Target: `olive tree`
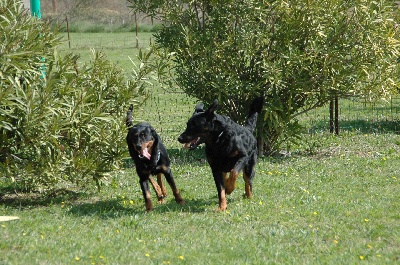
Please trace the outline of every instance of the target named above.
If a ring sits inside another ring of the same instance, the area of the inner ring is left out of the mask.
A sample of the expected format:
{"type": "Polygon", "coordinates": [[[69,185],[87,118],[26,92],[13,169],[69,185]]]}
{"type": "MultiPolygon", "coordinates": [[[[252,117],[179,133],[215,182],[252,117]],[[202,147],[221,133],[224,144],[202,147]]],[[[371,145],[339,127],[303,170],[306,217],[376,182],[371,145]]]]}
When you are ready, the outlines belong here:
{"type": "Polygon", "coordinates": [[[299,125],[296,118],[307,111],[324,105],[333,97],[345,98],[350,97],[359,97],[371,100],[390,97],[398,83],[398,27],[395,19],[393,1],[339,0],[310,1],[306,0],[283,1],[262,0],[218,1],[214,0],[170,1],[144,0],[129,0],[135,12],[143,12],[161,21],[163,27],[157,32],[155,46],[158,50],[160,61],[158,69],[160,78],[168,84],[179,88],[189,95],[208,103],[218,98],[223,107],[219,110],[231,116],[236,121],[243,122],[248,108],[247,103],[253,98],[260,95],[265,96],[265,107],[258,131],[265,140],[265,151],[269,154],[279,149],[281,143],[299,136],[299,125]]]}

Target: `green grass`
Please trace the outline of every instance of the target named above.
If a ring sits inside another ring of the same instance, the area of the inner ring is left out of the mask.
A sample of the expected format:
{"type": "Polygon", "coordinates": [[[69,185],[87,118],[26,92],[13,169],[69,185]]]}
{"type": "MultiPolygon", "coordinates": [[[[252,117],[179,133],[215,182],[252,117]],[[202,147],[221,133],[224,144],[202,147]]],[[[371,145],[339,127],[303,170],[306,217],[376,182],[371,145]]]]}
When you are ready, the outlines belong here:
{"type": "Polygon", "coordinates": [[[100,51],[106,54],[109,59],[116,63],[128,72],[133,68],[131,60],[136,63],[139,61],[136,58],[139,49],[147,49],[152,41],[154,42],[154,38],[151,33],[147,33],[139,32],[137,39],[135,33],[131,32],[126,32],[106,33],[70,33],[68,38],[68,33],[61,33],[64,43],[60,47],[60,52],[65,53],[69,52],[78,53],[82,56],[79,62],[81,64],[88,62],[92,59],[92,50],[100,51]],[[138,41],[138,49],[136,45],[138,41]]]}
{"type": "MultiPolygon", "coordinates": [[[[167,93],[153,88],[154,92],[149,102],[135,113],[135,120],[149,120],[162,137],[171,157],[173,174],[187,205],[183,207],[175,203],[170,189],[165,204],[156,204],[153,212],[145,213],[143,200],[135,171],[131,168],[115,173],[109,180],[110,184],[98,192],[94,189],[71,192],[60,191],[49,197],[44,197],[39,194],[14,194],[12,184],[0,177],[0,215],[18,215],[20,220],[0,223],[0,264],[251,264],[398,264],[400,257],[400,182],[400,138],[397,129],[374,130],[348,129],[338,136],[332,136],[324,130],[327,111],[322,109],[302,119],[303,124],[316,128],[303,136],[306,141],[291,148],[291,157],[261,158],[257,164],[253,199],[243,199],[244,181],[239,178],[236,190],[228,198],[228,210],[224,212],[214,212],[218,205],[217,191],[202,148],[191,152],[183,150],[176,139],[185,126],[186,121],[193,111],[195,100],[180,94],[167,93]]],[[[127,48],[119,53],[117,48],[103,48],[112,60],[128,65],[123,59],[128,53],[134,55],[138,50],[127,48]]],[[[91,44],[73,50],[85,53],[91,44]]],[[[112,42],[116,37],[106,35],[104,42],[112,42]]],[[[95,35],[85,35],[88,41],[95,35]]],[[[349,116],[358,114],[349,110],[349,116]]],[[[82,59],[87,60],[87,56],[83,54],[82,59]]]]}

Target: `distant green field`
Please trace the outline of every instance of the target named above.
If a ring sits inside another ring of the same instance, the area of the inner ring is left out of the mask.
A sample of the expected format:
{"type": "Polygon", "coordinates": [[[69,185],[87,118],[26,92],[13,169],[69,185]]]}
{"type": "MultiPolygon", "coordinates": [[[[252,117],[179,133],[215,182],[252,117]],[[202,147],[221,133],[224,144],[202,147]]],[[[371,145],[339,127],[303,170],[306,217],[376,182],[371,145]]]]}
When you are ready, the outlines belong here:
{"type": "MultiPolygon", "coordinates": [[[[166,92],[154,85],[152,97],[143,108],[135,112],[135,119],[150,121],[163,139],[171,158],[173,175],[187,205],[183,207],[176,204],[170,190],[165,204],[155,204],[154,212],[146,213],[135,169],[131,168],[116,172],[109,179],[109,184],[98,191],[94,188],[88,190],[60,191],[47,198],[37,194],[14,194],[13,185],[0,178],[0,215],[18,216],[20,220],[0,223],[0,264],[252,264],[398,264],[400,259],[400,158],[399,101],[370,105],[357,102],[341,101],[341,113],[343,132],[338,137],[328,133],[328,107],[322,108],[299,118],[306,127],[304,141],[290,147],[291,155],[286,157],[262,157],[257,164],[253,199],[243,199],[244,181],[239,179],[236,191],[228,197],[228,211],[215,213],[218,204],[217,191],[202,147],[192,152],[184,150],[176,140],[192,113],[196,100],[179,93],[166,92]]],[[[128,56],[136,56],[135,39],[133,33],[105,34],[87,34],[71,34],[71,48],[63,47],[60,52],[79,52],[82,56],[82,63],[90,59],[90,48],[102,51],[128,71],[131,64],[128,56]]],[[[150,35],[143,35],[144,48],[150,35]]]]}
{"type": "Polygon", "coordinates": [[[136,57],[139,49],[147,49],[149,46],[151,41],[154,41],[152,33],[140,32],[136,38],[135,32],[119,32],[115,33],[69,33],[69,40],[67,32],[59,34],[63,37],[64,44],[59,47],[60,52],[68,52],[79,53],[81,56],[81,63],[88,62],[92,57],[92,50],[101,51],[105,53],[109,59],[118,64],[124,69],[128,71],[132,68],[132,64],[130,58],[135,62],[137,62],[136,57]]]}

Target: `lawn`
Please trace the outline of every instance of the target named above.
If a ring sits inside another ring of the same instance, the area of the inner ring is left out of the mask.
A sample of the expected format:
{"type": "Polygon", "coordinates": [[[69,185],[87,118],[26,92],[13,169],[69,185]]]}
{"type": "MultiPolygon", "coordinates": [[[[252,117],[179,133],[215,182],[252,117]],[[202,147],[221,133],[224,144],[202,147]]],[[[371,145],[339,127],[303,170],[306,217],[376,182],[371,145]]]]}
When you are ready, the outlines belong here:
{"type": "MultiPolygon", "coordinates": [[[[153,193],[154,211],[146,214],[137,176],[133,168],[128,168],[111,176],[108,184],[99,191],[95,189],[67,191],[60,190],[47,197],[36,194],[16,194],[12,191],[13,185],[0,177],[0,215],[18,216],[19,220],[0,223],[0,264],[250,264],[398,264],[400,260],[400,154],[399,117],[396,111],[390,121],[391,126],[386,126],[386,118],[366,113],[357,121],[360,113],[354,106],[342,113],[349,125],[338,137],[326,131],[326,109],[321,109],[301,118],[301,122],[311,129],[305,131],[303,143],[291,146],[291,155],[286,157],[262,157],[257,164],[253,199],[243,199],[244,181],[239,178],[237,188],[228,198],[228,211],[216,212],[218,201],[216,188],[202,148],[190,152],[183,149],[176,140],[194,109],[195,100],[178,93],[169,93],[153,87],[153,95],[143,108],[137,111],[134,119],[150,121],[162,137],[172,160],[172,172],[187,206],[176,205],[170,190],[165,204],[157,204],[153,193]],[[371,128],[378,124],[384,129],[375,130],[357,128],[371,128]]],[[[131,47],[103,44],[116,42],[119,36],[102,34],[103,45],[95,48],[103,50],[109,58],[127,69],[137,50],[131,47]]],[[[94,34],[72,35],[82,43],[70,50],[82,54],[82,62],[89,60],[91,46],[99,36],[94,34]]],[[[120,39],[130,38],[131,33],[120,33],[120,39]]],[[[388,113],[394,114],[387,105],[388,113]]]]}

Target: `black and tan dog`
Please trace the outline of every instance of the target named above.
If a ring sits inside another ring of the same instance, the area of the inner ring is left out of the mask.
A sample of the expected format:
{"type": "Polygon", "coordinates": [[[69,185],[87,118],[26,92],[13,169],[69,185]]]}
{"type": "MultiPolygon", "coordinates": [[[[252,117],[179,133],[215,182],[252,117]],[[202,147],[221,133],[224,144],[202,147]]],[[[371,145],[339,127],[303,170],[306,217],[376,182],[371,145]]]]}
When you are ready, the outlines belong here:
{"type": "Polygon", "coordinates": [[[253,134],[256,125],[258,113],[262,110],[263,98],[260,97],[253,100],[247,120],[244,126],[239,125],[226,116],[214,113],[218,105],[217,99],[207,110],[202,109],[205,107],[202,103],[196,105],[194,115],[188,120],[186,130],[179,136],[178,141],[185,144],[185,148],[194,149],[200,144],[204,142],[207,160],[211,168],[214,179],[218,192],[219,202],[219,206],[218,210],[227,210],[227,204],[226,195],[229,195],[235,188],[239,172],[243,169],[243,175],[245,182],[245,194],[247,198],[252,198],[252,183],[255,173],[254,169],[257,158],[257,142],[253,134]]]}
{"type": "Polygon", "coordinates": [[[180,193],[175,184],[170,167],[170,161],[166,149],[159,136],[151,125],[145,122],[137,124],[133,126],[132,121],[132,115],[133,107],[132,105],[127,113],[126,124],[129,130],[126,139],[128,146],[130,155],[135,163],[137,173],[140,179],[140,185],[143,195],[147,212],[153,210],[153,208],[148,181],[151,183],[157,195],[159,202],[162,202],[164,197],[167,195],[166,189],[162,180],[162,175],[164,175],[172,190],[176,202],[185,206],[185,202],[181,197],[180,193]],[[150,175],[157,175],[157,183],[152,179],[150,175]]]}

